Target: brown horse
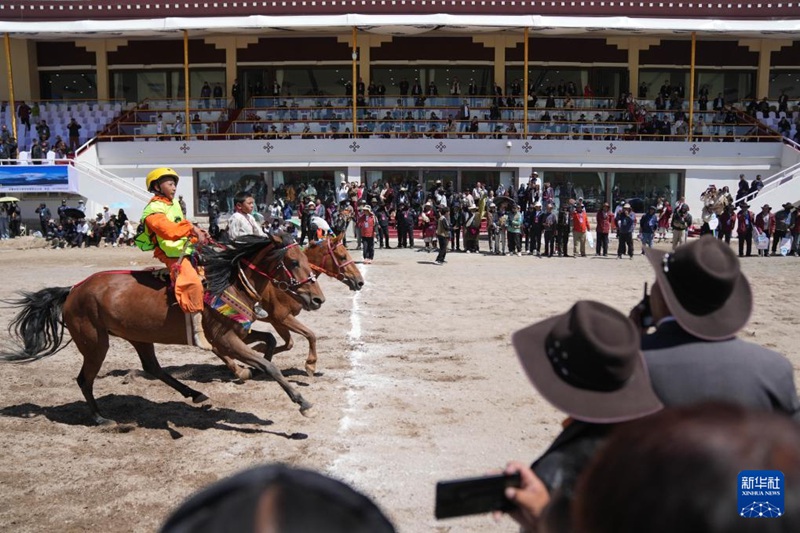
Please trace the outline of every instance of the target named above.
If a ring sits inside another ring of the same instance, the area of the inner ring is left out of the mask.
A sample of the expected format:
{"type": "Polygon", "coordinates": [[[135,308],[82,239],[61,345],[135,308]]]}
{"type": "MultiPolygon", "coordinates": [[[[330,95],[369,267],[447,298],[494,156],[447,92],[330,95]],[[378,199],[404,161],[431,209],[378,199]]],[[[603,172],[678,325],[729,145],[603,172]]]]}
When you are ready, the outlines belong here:
{"type": "MultiPolygon", "coordinates": [[[[283,340],[285,345],[276,347],[272,354],[290,350],[294,343],[291,337],[292,331],[305,337],[310,345],[305,367],[308,376],[313,376],[316,369],[317,355],[315,334],[296,318],[303,308],[296,300],[279,291],[274,291],[264,308],[270,316],[263,320],[271,324],[283,340]]],[[[348,250],[342,243],[344,233],[336,237],[330,237],[310,243],[304,251],[312,269],[337,279],[354,291],[360,290],[364,284],[363,278],[348,250]]],[[[228,367],[239,379],[246,380],[252,376],[251,369],[239,367],[232,358],[218,354],[228,367]]],[[[266,342],[268,333],[252,330],[245,340],[248,344],[256,342],[266,342]]]]}
{"type": "MultiPolygon", "coordinates": [[[[185,315],[176,304],[166,282],[145,271],[129,272],[98,272],[73,287],[46,288],[35,293],[23,293],[22,298],[11,303],[22,308],[8,328],[23,345],[22,351],[2,354],[4,359],[34,361],[53,354],[61,350],[65,325],[84,359],[77,381],[88,404],[94,421],[99,424],[113,423],[101,416],[93,394],[93,384],[108,351],[110,335],[130,341],[138,354],[144,370],[197,403],[207,400],[206,396],[178,381],[162,369],[155,355],[154,344],[190,344],[191,332],[185,315]]],[[[301,307],[311,310],[318,309],[325,300],[304,253],[288,235],[280,234],[267,237],[244,237],[224,249],[205,248],[202,253],[209,292],[217,294],[224,290],[235,291],[243,300],[251,293],[265,305],[277,290],[295,299],[301,307]]],[[[274,379],[300,408],[301,413],[307,414],[312,405],[293,389],[277,367],[243,342],[247,334],[241,325],[206,307],[203,312],[203,323],[206,334],[216,353],[223,354],[265,372],[274,379]]],[[[273,337],[266,339],[269,355],[276,344],[273,337]]]]}

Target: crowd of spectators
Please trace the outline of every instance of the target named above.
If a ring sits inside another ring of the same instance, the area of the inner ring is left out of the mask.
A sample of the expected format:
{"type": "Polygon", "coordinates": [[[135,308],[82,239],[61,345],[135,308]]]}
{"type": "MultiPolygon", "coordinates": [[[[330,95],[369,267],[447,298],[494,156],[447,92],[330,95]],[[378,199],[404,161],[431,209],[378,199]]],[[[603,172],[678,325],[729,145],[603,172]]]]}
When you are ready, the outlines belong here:
{"type": "Polygon", "coordinates": [[[61,249],[71,247],[75,248],[132,246],[137,226],[128,217],[124,210],[120,208],[117,213],[112,213],[108,206],[104,206],[102,211],[93,216],[86,216],[84,202],[80,200],[75,208],[67,206],[67,201],[63,199],[54,216],[47,204],[42,202],[35,210],[39,218],[39,226],[38,234],[46,239],[50,243],[51,247],[61,249]]]}

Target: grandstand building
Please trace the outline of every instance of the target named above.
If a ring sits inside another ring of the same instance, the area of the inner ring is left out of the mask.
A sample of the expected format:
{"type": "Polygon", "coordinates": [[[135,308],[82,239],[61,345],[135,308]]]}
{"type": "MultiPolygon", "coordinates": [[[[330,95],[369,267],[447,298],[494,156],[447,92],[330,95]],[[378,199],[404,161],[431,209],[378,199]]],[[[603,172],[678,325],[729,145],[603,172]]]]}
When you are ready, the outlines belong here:
{"type": "MultiPolygon", "coordinates": [[[[143,178],[152,167],[171,166],[182,175],[181,189],[192,217],[205,217],[211,199],[218,199],[224,213],[237,189],[265,191],[259,203],[268,203],[276,190],[306,182],[333,188],[341,181],[430,184],[439,179],[462,191],[478,182],[518,187],[536,170],[541,180],[558,186],[560,196],[584,196],[590,205],[626,200],[640,211],[662,195],[673,202],[684,196],[697,213],[700,194],[710,183],[735,189],[739,174],[765,177],[764,197],[773,193],[783,201],[800,199],[800,180],[793,179],[800,156],[796,142],[800,92],[800,2],[774,2],[551,0],[202,0],[19,0],[0,4],[0,31],[5,37],[5,66],[0,73],[1,121],[18,141],[21,163],[30,163],[37,121],[46,120],[53,136],[68,137],[71,118],[80,123],[79,148],[66,166],[67,180],[56,187],[0,182],[0,193],[20,195],[32,207],[44,198],[71,194],[87,198],[90,210],[105,204],[125,205],[135,217],[147,200],[143,178]],[[18,112],[22,102],[32,110],[30,125],[23,124],[18,112]],[[777,125],[784,116],[792,126],[783,132],[777,125]],[[766,98],[761,108],[747,107],[766,98]]],[[[13,170],[30,174],[34,165],[13,170]]]]}

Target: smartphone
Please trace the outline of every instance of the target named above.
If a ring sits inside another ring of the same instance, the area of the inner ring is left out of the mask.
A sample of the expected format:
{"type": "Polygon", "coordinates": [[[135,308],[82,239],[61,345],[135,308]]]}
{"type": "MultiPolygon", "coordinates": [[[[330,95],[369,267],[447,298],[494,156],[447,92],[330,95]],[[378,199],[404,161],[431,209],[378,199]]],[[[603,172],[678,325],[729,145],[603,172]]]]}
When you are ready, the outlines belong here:
{"type": "Polygon", "coordinates": [[[521,477],[519,473],[481,477],[437,482],[436,491],[435,518],[439,519],[492,512],[497,510],[506,512],[514,508],[514,503],[505,497],[505,488],[510,487],[521,487],[521,477]]]}

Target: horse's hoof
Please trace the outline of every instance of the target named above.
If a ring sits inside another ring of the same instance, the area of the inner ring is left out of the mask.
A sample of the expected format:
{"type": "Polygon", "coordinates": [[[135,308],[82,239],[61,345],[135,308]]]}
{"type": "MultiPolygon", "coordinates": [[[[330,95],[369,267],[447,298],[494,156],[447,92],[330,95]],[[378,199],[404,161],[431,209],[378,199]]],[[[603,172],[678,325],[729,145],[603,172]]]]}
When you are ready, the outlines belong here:
{"type": "Polygon", "coordinates": [[[310,404],[307,403],[300,407],[300,413],[305,417],[310,418],[314,418],[316,414],[316,411],[312,411],[312,407],[314,407],[310,404]]]}
{"type": "Polygon", "coordinates": [[[252,379],[253,374],[251,369],[247,368],[240,368],[238,374],[237,372],[237,377],[242,381],[246,381],[252,379]]]}
{"type": "Polygon", "coordinates": [[[108,428],[109,427],[115,426],[118,424],[113,420],[104,418],[104,417],[98,415],[94,417],[94,419],[95,423],[99,426],[108,428]]]}
{"type": "Polygon", "coordinates": [[[194,397],[193,398],[193,403],[198,404],[198,403],[202,403],[209,400],[209,397],[204,394],[200,393],[200,394],[194,397]]]}
{"type": "Polygon", "coordinates": [[[314,377],[316,370],[316,365],[314,364],[306,364],[305,367],[306,372],[309,377],[314,377]]]}

